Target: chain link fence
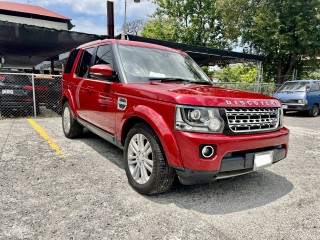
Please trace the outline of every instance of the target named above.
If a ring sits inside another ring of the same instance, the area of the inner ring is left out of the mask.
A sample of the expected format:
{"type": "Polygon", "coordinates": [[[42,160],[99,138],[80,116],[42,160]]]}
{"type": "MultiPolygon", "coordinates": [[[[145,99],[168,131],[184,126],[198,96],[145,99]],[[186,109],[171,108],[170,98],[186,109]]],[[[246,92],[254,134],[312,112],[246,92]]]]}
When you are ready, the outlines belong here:
{"type": "Polygon", "coordinates": [[[237,82],[215,82],[214,85],[220,87],[232,89],[245,91],[250,92],[256,92],[261,93],[265,95],[272,96],[277,90],[281,85],[282,84],[266,83],[257,83],[237,82]]]}
{"type": "Polygon", "coordinates": [[[25,117],[29,116],[36,117],[47,117],[58,116],[61,112],[61,106],[60,102],[61,92],[61,76],[57,75],[42,75],[18,73],[6,73],[0,72],[0,118],[17,117],[25,117]]]}
{"type": "MultiPolygon", "coordinates": [[[[62,77],[59,75],[45,75],[16,73],[6,73],[0,72],[0,118],[15,117],[51,117],[61,115],[61,83],[62,77]]],[[[271,96],[281,85],[277,85],[272,83],[262,83],[257,85],[257,83],[231,82],[218,82],[213,84],[220,87],[251,92],[260,92],[263,94],[271,96]]]]}

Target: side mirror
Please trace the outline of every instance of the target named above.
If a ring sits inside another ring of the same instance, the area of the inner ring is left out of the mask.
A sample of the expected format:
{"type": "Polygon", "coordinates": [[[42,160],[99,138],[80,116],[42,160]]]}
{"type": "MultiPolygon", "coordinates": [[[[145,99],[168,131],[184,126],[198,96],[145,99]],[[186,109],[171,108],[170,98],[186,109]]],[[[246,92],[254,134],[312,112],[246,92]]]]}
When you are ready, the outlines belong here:
{"type": "Polygon", "coordinates": [[[91,78],[95,79],[104,80],[110,80],[112,81],[114,79],[113,70],[110,66],[102,64],[97,64],[99,65],[92,65],[94,66],[90,67],[90,70],[89,70],[91,78]]]}

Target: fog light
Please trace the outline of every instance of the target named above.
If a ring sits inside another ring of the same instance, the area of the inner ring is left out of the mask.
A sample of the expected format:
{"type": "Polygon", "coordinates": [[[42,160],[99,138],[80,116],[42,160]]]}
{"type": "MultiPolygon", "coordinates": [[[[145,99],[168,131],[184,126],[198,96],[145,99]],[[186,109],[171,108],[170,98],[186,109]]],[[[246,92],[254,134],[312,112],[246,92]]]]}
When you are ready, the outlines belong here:
{"type": "Polygon", "coordinates": [[[215,154],[215,145],[200,145],[200,149],[199,147],[200,153],[199,151],[200,158],[212,158],[215,154]]]}

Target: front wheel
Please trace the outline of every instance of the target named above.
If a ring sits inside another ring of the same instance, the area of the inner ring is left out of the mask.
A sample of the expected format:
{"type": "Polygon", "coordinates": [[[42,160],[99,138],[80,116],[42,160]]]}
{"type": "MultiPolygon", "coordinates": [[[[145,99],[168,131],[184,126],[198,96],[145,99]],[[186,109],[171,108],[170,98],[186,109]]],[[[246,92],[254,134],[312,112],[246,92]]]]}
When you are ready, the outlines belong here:
{"type": "Polygon", "coordinates": [[[73,138],[79,137],[82,133],[83,131],[83,127],[78,123],[76,119],[73,115],[71,108],[68,102],[66,102],[63,107],[62,116],[62,124],[64,135],[68,138],[72,139],[73,138]]]}
{"type": "Polygon", "coordinates": [[[308,113],[309,113],[309,116],[314,117],[318,116],[319,112],[319,107],[317,105],[313,105],[311,109],[310,109],[308,113]]]}
{"type": "Polygon", "coordinates": [[[169,189],[173,183],[176,175],[175,170],[168,166],[160,141],[157,135],[149,125],[141,123],[134,126],[129,132],[125,141],[124,160],[126,174],[130,185],[139,193],[148,195],[161,193],[169,189]]]}

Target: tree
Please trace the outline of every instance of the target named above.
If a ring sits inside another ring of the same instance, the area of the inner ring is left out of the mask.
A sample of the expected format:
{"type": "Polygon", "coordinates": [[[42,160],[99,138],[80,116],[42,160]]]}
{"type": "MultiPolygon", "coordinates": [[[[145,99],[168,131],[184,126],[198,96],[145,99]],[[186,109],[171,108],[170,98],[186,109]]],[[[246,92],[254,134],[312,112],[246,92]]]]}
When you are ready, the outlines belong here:
{"type": "Polygon", "coordinates": [[[212,46],[226,49],[230,47],[229,42],[224,39],[224,30],[217,19],[219,19],[215,7],[215,0],[152,0],[158,7],[152,16],[153,20],[143,27],[142,36],[152,36],[159,39],[166,40],[174,40],[180,42],[202,46],[212,46]],[[164,28],[160,27],[163,23],[164,28]]]}
{"type": "Polygon", "coordinates": [[[140,35],[142,28],[145,24],[145,20],[143,19],[138,19],[140,20],[135,20],[127,23],[119,30],[122,32],[124,32],[128,34],[136,35],[140,35]]]}
{"type": "MultiPolygon", "coordinates": [[[[269,79],[276,77],[276,83],[282,83],[287,80],[295,68],[300,68],[299,74],[303,73],[303,59],[307,57],[311,61],[316,63],[316,57],[319,56],[320,42],[320,0],[217,0],[216,7],[221,17],[220,23],[225,26],[226,36],[236,42],[240,40],[242,46],[250,52],[265,55],[264,68],[266,76],[269,79]]],[[[319,67],[319,64],[311,64],[315,67],[319,67]]]]}
{"type": "Polygon", "coordinates": [[[222,70],[214,74],[213,73],[213,77],[219,79],[220,82],[241,82],[254,83],[257,72],[255,67],[251,65],[246,65],[238,64],[235,66],[227,66],[223,68],[222,69],[222,70]]]}
{"type": "Polygon", "coordinates": [[[144,25],[140,34],[144,37],[152,38],[162,40],[172,41],[174,42],[178,41],[179,37],[178,36],[178,25],[176,21],[172,19],[159,16],[158,18],[151,20],[150,20],[144,25]]]}

